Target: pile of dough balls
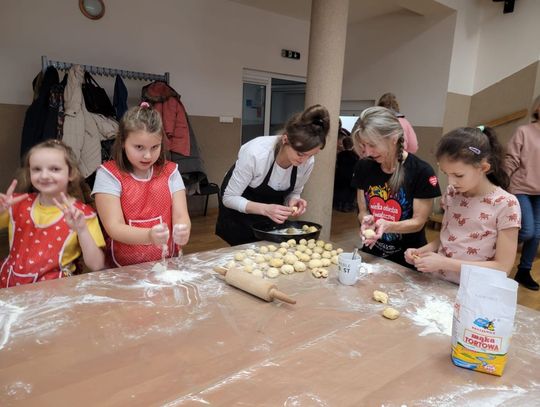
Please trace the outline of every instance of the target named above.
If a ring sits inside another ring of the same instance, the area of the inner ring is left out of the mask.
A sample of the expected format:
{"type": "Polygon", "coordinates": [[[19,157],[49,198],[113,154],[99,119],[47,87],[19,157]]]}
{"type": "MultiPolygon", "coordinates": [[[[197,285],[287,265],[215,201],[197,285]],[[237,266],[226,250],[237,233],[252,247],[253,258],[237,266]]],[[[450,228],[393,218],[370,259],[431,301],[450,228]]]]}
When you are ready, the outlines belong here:
{"type": "MultiPolygon", "coordinates": [[[[385,307],[382,313],[383,316],[388,319],[393,320],[397,319],[400,315],[399,311],[391,307],[385,307]]],[[[388,301],[389,297],[387,293],[381,291],[375,290],[373,293],[373,299],[384,304],[388,304],[388,301]]]]}
{"type": "Polygon", "coordinates": [[[302,226],[302,230],[305,232],[309,233],[313,233],[318,231],[318,228],[312,225],[313,226],[310,226],[306,224],[305,224],[302,226]]]}
{"type": "Polygon", "coordinates": [[[294,238],[287,241],[275,244],[264,245],[244,250],[236,251],[233,255],[233,259],[229,261],[223,266],[228,269],[234,267],[240,268],[247,272],[260,277],[276,278],[283,274],[292,274],[296,272],[303,272],[309,270],[314,277],[319,278],[327,278],[329,274],[327,267],[338,264],[338,255],[344,251],[340,248],[334,249],[332,243],[327,243],[322,240],[309,239],[311,240],[302,239],[297,242],[294,238]]]}

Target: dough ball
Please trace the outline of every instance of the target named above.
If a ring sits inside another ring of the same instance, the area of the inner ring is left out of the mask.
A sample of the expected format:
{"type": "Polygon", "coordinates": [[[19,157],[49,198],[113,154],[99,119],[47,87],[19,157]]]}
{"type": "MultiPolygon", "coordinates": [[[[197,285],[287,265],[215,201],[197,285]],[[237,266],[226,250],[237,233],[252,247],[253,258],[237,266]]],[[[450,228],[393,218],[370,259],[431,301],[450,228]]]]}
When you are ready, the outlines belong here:
{"type": "Polygon", "coordinates": [[[280,252],[274,252],[273,257],[274,258],[282,259],[283,258],[283,254],[280,252]]]}
{"type": "Polygon", "coordinates": [[[246,248],[245,253],[247,256],[251,256],[255,255],[255,250],[251,249],[247,249],[246,248]]]}
{"type": "Polygon", "coordinates": [[[315,239],[309,239],[307,242],[307,244],[314,244],[316,243],[315,239]]]}
{"type": "Polygon", "coordinates": [[[246,256],[243,252],[239,251],[241,252],[236,252],[234,255],[234,260],[239,261],[245,260],[246,256]]]}
{"type": "Polygon", "coordinates": [[[280,272],[277,268],[273,267],[270,267],[266,272],[266,276],[270,278],[275,278],[279,276],[280,272]]]}
{"type": "Polygon", "coordinates": [[[300,261],[296,261],[293,265],[294,268],[296,272],[304,272],[307,268],[307,267],[304,263],[300,261]]]}
{"type": "Polygon", "coordinates": [[[307,240],[305,239],[301,239],[299,242],[299,244],[303,245],[307,245],[307,240]]]}
{"type": "Polygon", "coordinates": [[[296,241],[293,239],[289,239],[286,243],[290,246],[288,247],[292,247],[296,246],[296,241]]]}
{"type": "Polygon", "coordinates": [[[316,253],[321,254],[325,251],[324,250],[322,247],[318,246],[317,246],[313,248],[313,252],[316,253]]]}
{"type": "Polygon", "coordinates": [[[386,304],[388,303],[388,294],[384,292],[376,290],[373,293],[373,299],[379,302],[386,304]]]}
{"type": "Polygon", "coordinates": [[[277,252],[283,254],[281,255],[285,255],[288,251],[287,248],[281,247],[280,247],[277,252]]]}
{"type": "Polygon", "coordinates": [[[383,312],[382,314],[385,318],[389,319],[394,320],[398,318],[400,314],[399,311],[391,307],[386,307],[383,312]]]}
{"type": "Polygon", "coordinates": [[[332,264],[336,264],[337,266],[338,262],[338,256],[336,255],[334,256],[332,256],[331,261],[332,264]]]}
{"type": "Polygon", "coordinates": [[[293,266],[289,264],[286,264],[282,266],[281,265],[280,272],[283,274],[291,274],[295,271],[293,266]]]}
{"type": "Polygon", "coordinates": [[[296,250],[294,253],[294,254],[297,258],[303,253],[300,251],[296,250]]]}
{"type": "Polygon", "coordinates": [[[255,262],[251,259],[249,258],[245,258],[242,260],[242,264],[247,265],[253,265],[254,263],[255,262]]]}
{"type": "Polygon", "coordinates": [[[322,258],[321,261],[322,267],[329,267],[331,264],[331,260],[327,258],[322,258]]]}
{"type": "Polygon", "coordinates": [[[321,272],[321,277],[326,278],[328,277],[329,273],[327,269],[322,268],[321,270],[320,268],[321,272]]]}
{"type": "Polygon", "coordinates": [[[321,260],[317,259],[313,259],[309,261],[308,265],[310,269],[320,268],[322,265],[321,260]]]}
{"type": "Polygon", "coordinates": [[[322,277],[320,269],[312,269],[311,271],[312,275],[316,278],[320,278],[322,277]]]}
{"type": "Polygon", "coordinates": [[[324,250],[329,251],[330,251],[334,248],[333,247],[331,243],[326,243],[324,246],[324,250]]]}
{"type": "Polygon", "coordinates": [[[316,247],[316,244],[313,242],[309,243],[311,242],[308,242],[307,247],[310,249],[312,249],[316,247]]]}
{"type": "Polygon", "coordinates": [[[271,244],[272,245],[268,245],[267,247],[269,252],[274,252],[278,249],[277,248],[276,246],[271,244]]]}
{"type": "Polygon", "coordinates": [[[308,248],[308,249],[305,250],[305,254],[309,256],[310,256],[314,253],[313,252],[312,250],[308,248]]]}
{"type": "Polygon", "coordinates": [[[302,226],[302,230],[304,231],[308,231],[309,227],[309,226],[305,224],[302,226]]]}
{"type": "Polygon", "coordinates": [[[300,257],[299,255],[299,260],[303,262],[308,262],[312,259],[311,258],[308,254],[304,253],[302,253],[300,257]]]}
{"type": "Polygon", "coordinates": [[[331,259],[332,255],[331,252],[327,251],[324,251],[321,255],[322,258],[331,259]]]}
{"type": "Polygon", "coordinates": [[[226,263],[225,268],[229,269],[235,267],[236,264],[234,260],[230,260],[230,261],[226,263]]]}
{"type": "Polygon", "coordinates": [[[270,260],[269,265],[270,267],[274,267],[278,268],[282,266],[283,264],[283,260],[280,258],[274,258],[270,260]]]}
{"type": "Polygon", "coordinates": [[[317,253],[313,253],[311,256],[311,259],[321,259],[321,254],[317,253]]]}
{"type": "Polygon", "coordinates": [[[273,255],[269,253],[268,253],[264,255],[265,261],[268,262],[273,258],[273,255]]]}
{"type": "Polygon", "coordinates": [[[337,250],[331,250],[331,256],[333,256],[337,255],[337,250]]]}
{"type": "Polygon", "coordinates": [[[291,265],[295,263],[299,259],[294,254],[288,253],[290,254],[286,254],[283,259],[286,264],[290,264],[291,265]]]}
{"type": "Polygon", "coordinates": [[[263,263],[265,262],[265,258],[264,256],[259,254],[254,257],[254,262],[257,263],[263,263]]]}
{"type": "Polygon", "coordinates": [[[248,273],[251,273],[253,271],[254,267],[253,265],[244,265],[243,268],[244,271],[248,273]]]}
{"type": "Polygon", "coordinates": [[[261,278],[263,277],[263,273],[262,270],[258,269],[254,269],[252,272],[252,276],[253,275],[257,277],[261,277],[261,278]]]}
{"type": "Polygon", "coordinates": [[[288,249],[289,248],[289,244],[286,242],[281,242],[280,245],[281,249],[282,248],[288,249]]]}
{"type": "Polygon", "coordinates": [[[268,253],[268,251],[269,251],[267,246],[261,246],[259,249],[259,253],[264,254],[268,253]]]}
{"type": "Polygon", "coordinates": [[[262,263],[257,264],[257,267],[261,269],[261,270],[265,270],[269,267],[268,264],[269,263],[264,262],[262,263]]]}
{"type": "Polygon", "coordinates": [[[365,229],[363,232],[363,236],[367,239],[372,239],[376,234],[376,232],[372,229],[365,229]]]}
{"type": "Polygon", "coordinates": [[[308,231],[307,229],[308,233],[313,233],[318,231],[317,227],[313,226],[309,226],[308,231]]]}
{"type": "Polygon", "coordinates": [[[303,244],[301,244],[296,247],[297,251],[304,252],[307,250],[307,246],[303,244]]]}
{"type": "Polygon", "coordinates": [[[336,252],[338,255],[342,253],[343,253],[343,249],[339,248],[336,250],[336,252]]]}
{"type": "Polygon", "coordinates": [[[323,246],[324,248],[325,242],[322,240],[317,240],[316,243],[317,246],[322,248],[323,246]]]}

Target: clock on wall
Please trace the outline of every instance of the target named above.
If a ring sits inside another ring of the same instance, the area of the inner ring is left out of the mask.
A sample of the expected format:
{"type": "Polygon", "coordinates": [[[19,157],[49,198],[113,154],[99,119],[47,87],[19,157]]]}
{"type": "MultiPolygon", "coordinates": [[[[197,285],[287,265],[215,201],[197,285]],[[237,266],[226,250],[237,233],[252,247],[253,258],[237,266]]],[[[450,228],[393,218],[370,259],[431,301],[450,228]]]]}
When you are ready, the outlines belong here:
{"type": "Polygon", "coordinates": [[[82,13],[88,18],[94,20],[100,19],[104,15],[105,11],[105,6],[103,0],[79,0],[79,7],[82,13]]]}

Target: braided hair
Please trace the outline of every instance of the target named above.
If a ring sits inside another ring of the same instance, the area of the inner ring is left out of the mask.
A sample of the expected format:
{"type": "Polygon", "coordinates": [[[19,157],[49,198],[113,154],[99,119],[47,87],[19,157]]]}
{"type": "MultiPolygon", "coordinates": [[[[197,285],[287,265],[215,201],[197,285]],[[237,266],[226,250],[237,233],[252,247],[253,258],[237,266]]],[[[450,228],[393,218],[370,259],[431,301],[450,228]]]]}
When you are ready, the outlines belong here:
{"type": "Polygon", "coordinates": [[[398,120],[392,111],[384,107],[376,106],[364,110],[357,121],[353,130],[353,139],[357,151],[362,151],[361,142],[365,139],[370,140],[377,144],[384,140],[397,136],[395,161],[396,167],[388,182],[391,191],[397,194],[404,181],[404,139],[403,130],[398,120]]]}

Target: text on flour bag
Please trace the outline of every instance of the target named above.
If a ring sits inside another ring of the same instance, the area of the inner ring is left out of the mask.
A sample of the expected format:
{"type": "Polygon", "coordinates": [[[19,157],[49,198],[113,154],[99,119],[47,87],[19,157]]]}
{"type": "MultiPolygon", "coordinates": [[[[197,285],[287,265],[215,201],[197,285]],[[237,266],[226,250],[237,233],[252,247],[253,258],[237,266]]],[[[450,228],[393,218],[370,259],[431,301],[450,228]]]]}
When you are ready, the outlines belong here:
{"type": "Polygon", "coordinates": [[[491,374],[501,376],[507,361],[507,355],[513,328],[516,309],[518,283],[507,277],[506,273],[496,270],[468,265],[462,265],[459,287],[454,308],[452,332],[452,361],[456,366],[491,374]]]}

